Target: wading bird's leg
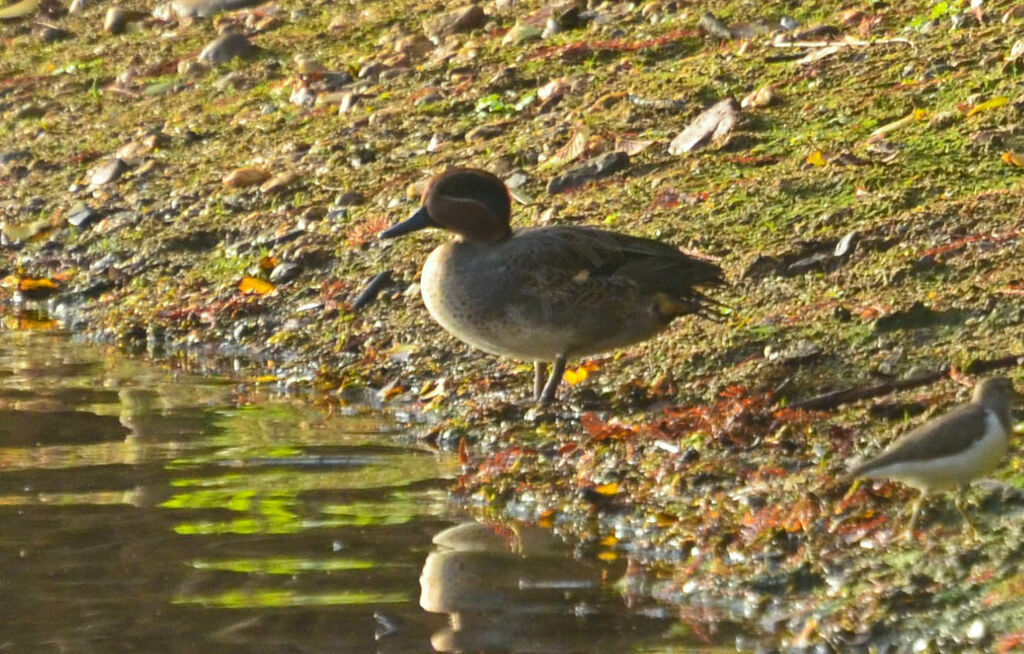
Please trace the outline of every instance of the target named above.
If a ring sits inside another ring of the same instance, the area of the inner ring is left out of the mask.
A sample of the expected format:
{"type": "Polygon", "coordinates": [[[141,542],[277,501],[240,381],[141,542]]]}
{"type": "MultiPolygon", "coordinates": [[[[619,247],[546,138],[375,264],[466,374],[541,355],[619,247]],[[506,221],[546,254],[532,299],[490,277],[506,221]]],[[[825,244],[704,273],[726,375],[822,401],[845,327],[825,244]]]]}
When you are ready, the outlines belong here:
{"type": "Polygon", "coordinates": [[[974,539],[978,539],[979,534],[975,526],[970,519],[963,507],[963,498],[965,487],[961,485],[957,488],[953,503],[961,515],[971,534],[974,539]]]}
{"type": "Polygon", "coordinates": [[[558,355],[552,365],[550,375],[545,385],[539,398],[540,404],[549,403],[554,400],[557,389],[562,379],[566,366],[566,357],[563,355],[558,355]]]}
{"type": "Polygon", "coordinates": [[[535,370],[534,389],[533,400],[539,401],[544,388],[547,377],[547,362],[539,361],[535,361],[534,366],[535,370]]]}
{"type": "Polygon", "coordinates": [[[906,533],[906,540],[912,540],[913,538],[914,532],[921,507],[928,495],[926,491],[922,491],[920,495],[914,503],[910,520],[906,533]]]}

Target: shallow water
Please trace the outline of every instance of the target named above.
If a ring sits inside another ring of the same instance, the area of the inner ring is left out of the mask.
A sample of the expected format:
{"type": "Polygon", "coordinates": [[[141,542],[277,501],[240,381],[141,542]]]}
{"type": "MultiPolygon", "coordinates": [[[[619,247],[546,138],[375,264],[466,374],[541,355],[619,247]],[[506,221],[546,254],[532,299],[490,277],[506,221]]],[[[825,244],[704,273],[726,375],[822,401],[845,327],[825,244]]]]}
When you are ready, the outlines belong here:
{"type": "Polygon", "coordinates": [[[458,472],[456,460],[420,447],[378,417],[332,416],[299,401],[253,395],[252,388],[148,365],[55,334],[0,332],[0,652],[383,652],[494,651],[525,652],[686,651],[704,644],[680,624],[671,611],[621,589],[625,563],[572,558],[570,549],[547,530],[517,526],[501,528],[470,523],[447,501],[447,491],[458,472]]]}

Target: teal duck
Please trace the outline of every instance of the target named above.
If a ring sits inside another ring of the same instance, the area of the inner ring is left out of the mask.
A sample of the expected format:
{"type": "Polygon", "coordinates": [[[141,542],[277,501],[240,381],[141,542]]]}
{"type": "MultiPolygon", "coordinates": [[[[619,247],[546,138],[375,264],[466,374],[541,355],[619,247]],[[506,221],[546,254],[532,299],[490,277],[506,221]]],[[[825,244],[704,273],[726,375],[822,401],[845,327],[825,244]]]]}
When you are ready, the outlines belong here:
{"type": "Polygon", "coordinates": [[[690,256],[667,244],[590,227],[578,226],[550,226],[511,230],[511,200],[506,186],[490,172],[454,167],[433,178],[423,193],[421,208],[408,219],[381,233],[379,238],[392,238],[431,226],[453,231],[458,237],[435,248],[422,267],[421,292],[428,311],[441,326],[461,340],[488,353],[535,362],[534,397],[544,404],[553,400],[568,359],[599,353],[643,341],[664,330],[678,315],[697,314],[715,318],[715,303],[696,289],[724,284],[723,273],[717,264],[690,256]]]}

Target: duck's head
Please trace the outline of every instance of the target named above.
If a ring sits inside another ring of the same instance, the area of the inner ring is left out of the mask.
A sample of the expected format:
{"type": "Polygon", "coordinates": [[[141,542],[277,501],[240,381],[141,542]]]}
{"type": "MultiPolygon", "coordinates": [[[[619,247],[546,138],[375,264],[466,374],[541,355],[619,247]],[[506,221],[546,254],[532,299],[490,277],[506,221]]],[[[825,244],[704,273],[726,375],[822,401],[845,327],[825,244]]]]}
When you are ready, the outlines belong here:
{"type": "Polygon", "coordinates": [[[381,233],[378,238],[392,238],[428,227],[440,227],[460,235],[464,240],[476,243],[489,243],[501,241],[510,236],[511,199],[504,183],[491,173],[482,170],[465,168],[452,168],[434,177],[429,183],[422,196],[422,206],[412,216],[381,233]]]}
{"type": "Polygon", "coordinates": [[[972,400],[977,403],[996,411],[1008,410],[1013,400],[1019,397],[1009,379],[1005,377],[989,377],[978,382],[973,391],[972,400]]]}

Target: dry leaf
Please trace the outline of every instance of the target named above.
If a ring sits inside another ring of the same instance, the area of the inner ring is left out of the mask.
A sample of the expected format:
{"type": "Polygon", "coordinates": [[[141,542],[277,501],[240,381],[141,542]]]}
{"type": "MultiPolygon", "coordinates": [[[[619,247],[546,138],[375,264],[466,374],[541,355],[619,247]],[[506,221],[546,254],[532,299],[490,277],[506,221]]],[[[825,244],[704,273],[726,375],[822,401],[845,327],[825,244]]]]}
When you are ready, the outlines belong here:
{"type": "Polygon", "coordinates": [[[866,140],[866,142],[874,142],[895,131],[919,121],[923,120],[927,116],[927,112],[921,109],[916,109],[906,116],[876,129],[866,140]]]}
{"type": "Polygon", "coordinates": [[[1024,167],[1024,153],[1021,153],[1013,151],[1007,151],[1002,154],[1001,159],[1004,163],[1019,167],[1024,167]]]}
{"type": "Polygon", "coordinates": [[[589,372],[586,366],[580,366],[579,368],[566,370],[563,376],[564,380],[571,385],[575,385],[587,379],[589,375],[589,372]]]}
{"type": "Polygon", "coordinates": [[[971,117],[975,114],[1006,105],[1009,101],[1009,98],[1005,96],[997,96],[975,106],[967,112],[967,117],[971,117]]]}
{"type": "Polygon", "coordinates": [[[238,290],[244,294],[250,294],[265,295],[275,290],[275,286],[271,283],[267,281],[252,277],[244,277],[238,284],[238,290]]]}
{"type": "Polygon", "coordinates": [[[570,137],[568,142],[553,155],[543,166],[545,168],[558,166],[572,161],[580,157],[586,149],[589,140],[590,134],[589,128],[585,125],[578,126],[570,137]]]}
{"type": "Polygon", "coordinates": [[[656,142],[652,140],[635,139],[623,137],[617,137],[615,143],[614,150],[622,151],[631,156],[634,156],[642,152],[656,142]]]}
{"type": "Polygon", "coordinates": [[[810,155],[805,159],[806,163],[815,166],[819,166],[819,167],[827,165],[827,162],[820,150],[816,150],[810,155]]]}

